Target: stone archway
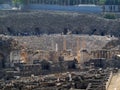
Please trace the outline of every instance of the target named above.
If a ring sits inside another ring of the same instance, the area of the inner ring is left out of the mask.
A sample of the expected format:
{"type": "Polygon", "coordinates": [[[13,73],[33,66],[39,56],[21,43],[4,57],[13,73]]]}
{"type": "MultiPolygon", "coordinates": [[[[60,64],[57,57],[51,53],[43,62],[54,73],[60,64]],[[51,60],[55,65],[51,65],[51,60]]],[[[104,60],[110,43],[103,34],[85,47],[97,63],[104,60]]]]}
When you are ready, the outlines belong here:
{"type": "Polygon", "coordinates": [[[43,70],[50,70],[50,63],[48,61],[44,60],[41,62],[42,71],[43,70]]]}

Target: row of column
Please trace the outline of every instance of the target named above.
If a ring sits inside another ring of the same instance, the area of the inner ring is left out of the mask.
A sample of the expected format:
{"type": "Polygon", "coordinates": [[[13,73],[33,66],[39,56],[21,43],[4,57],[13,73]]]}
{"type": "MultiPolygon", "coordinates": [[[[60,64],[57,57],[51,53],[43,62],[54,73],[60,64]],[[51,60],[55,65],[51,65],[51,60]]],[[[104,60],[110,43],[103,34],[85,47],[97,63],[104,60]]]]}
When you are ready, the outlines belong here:
{"type": "Polygon", "coordinates": [[[93,58],[102,58],[111,59],[113,55],[113,52],[109,51],[99,50],[98,51],[94,51],[91,53],[93,58]]]}
{"type": "Polygon", "coordinates": [[[96,0],[27,0],[28,5],[29,3],[32,4],[51,4],[64,5],[72,5],[85,4],[96,4],[97,1],[99,1],[99,0],[96,1],[96,0]]]}
{"type": "Polygon", "coordinates": [[[120,11],[120,6],[118,5],[104,5],[103,8],[103,12],[116,12],[120,11]]]}

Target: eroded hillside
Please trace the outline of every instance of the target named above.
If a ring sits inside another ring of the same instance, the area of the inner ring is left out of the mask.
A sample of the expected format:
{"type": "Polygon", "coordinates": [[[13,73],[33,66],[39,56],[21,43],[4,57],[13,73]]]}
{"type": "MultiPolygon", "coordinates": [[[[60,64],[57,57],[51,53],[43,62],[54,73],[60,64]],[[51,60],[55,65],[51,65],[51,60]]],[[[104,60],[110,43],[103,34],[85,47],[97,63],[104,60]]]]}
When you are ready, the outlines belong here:
{"type": "Polygon", "coordinates": [[[100,34],[98,35],[112,34],[117,36],[120,35],[120,20],[116,19],[112,20],[108,19],[105,19],[96,15],[87,15],[78,13],[62,12],[54,12],[46,11],[48,12],[40,11],[33,11],[35,12],[29,11],[25,12],[21,11],[1,11],[0,14],[0,33],[4,34],[13,35],[32,35],[45,33],[49,34],[54,33],[61,33],[66,29],[68,29],[73,32],[71,33],[82,34],[100,34]]]}

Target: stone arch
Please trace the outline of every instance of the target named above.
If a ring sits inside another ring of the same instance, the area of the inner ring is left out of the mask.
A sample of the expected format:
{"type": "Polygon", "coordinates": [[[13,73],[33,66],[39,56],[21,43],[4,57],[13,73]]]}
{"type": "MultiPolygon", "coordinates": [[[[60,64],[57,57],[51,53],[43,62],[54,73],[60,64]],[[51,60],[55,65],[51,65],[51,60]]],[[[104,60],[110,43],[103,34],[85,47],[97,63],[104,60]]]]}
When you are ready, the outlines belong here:
{"type": "Polygon", "coordinates": [[[50,63],[48,61],[44,60],[41,62],[42,71],[43,70],[50,70],[50,63]]]}

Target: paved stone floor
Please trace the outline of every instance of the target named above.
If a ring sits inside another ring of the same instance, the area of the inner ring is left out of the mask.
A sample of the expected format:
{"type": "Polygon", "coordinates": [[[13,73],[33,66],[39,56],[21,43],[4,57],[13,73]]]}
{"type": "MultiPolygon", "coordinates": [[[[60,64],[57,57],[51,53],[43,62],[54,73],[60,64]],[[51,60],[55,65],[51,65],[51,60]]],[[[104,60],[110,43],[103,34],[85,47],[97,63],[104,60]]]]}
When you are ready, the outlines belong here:
{"type": "Polygon", "coordinates": [[[114,75],[108,88],[108,90],[120,90],[120,72],[114,75]]]}

